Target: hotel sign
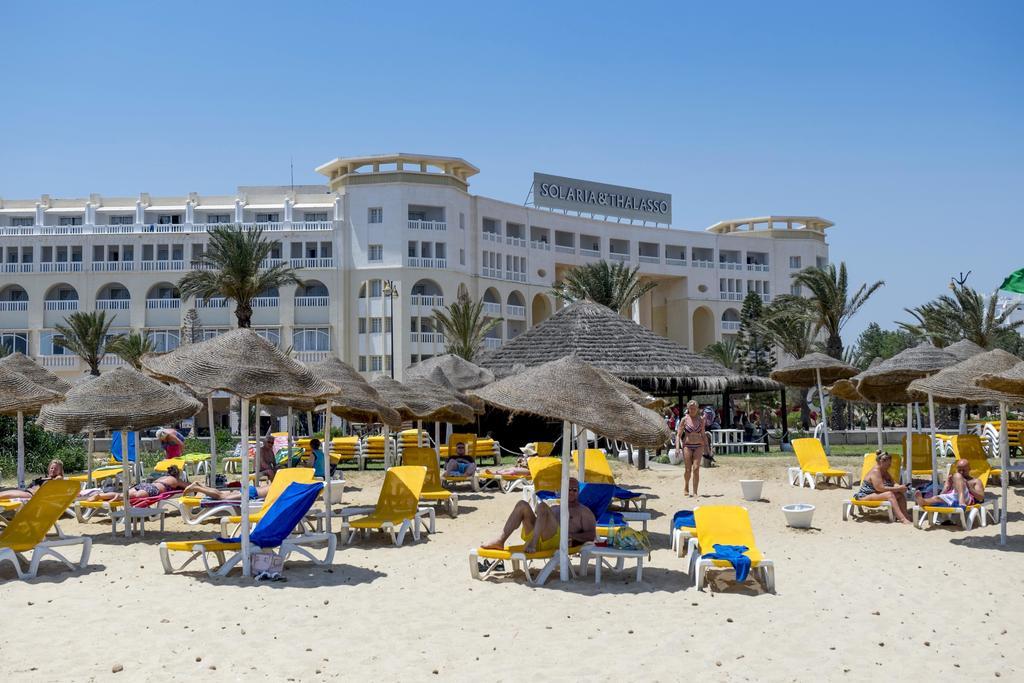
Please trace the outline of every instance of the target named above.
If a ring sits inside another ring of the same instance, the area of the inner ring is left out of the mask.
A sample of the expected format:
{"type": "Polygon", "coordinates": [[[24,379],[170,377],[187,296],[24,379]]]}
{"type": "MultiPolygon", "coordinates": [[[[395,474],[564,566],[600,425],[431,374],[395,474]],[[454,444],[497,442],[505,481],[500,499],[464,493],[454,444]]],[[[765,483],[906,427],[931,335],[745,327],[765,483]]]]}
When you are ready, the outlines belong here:
{"type": "Polygon", "coordinates": [[[671,195],[657,192],[544,174],[535,172],[533,190],[535,206],[666,224],[671,223],[671,195]]]}

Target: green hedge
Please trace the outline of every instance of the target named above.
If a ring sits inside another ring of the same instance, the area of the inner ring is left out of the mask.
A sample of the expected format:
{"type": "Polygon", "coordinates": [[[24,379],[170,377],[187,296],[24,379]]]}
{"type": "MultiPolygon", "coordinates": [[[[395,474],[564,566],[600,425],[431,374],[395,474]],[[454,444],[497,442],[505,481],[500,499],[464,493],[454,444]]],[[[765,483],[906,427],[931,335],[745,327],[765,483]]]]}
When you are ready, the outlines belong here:
{"type": "MultiPolygon", "coordinates": [[[[80,437],[55,434],[44,431],[36,425],[33,418],[25,417],[25,428],[26,472],[36,475],[45,473],[51,459],[58,459],[62,461],[67,472],[75,472],[84,470],[86,465],[86,452],[84,439],[80,437]]],[[[14,417],[0,416],[0,470],[5,478],[16,477],[17,465],[17,423],[14,417]]]]}

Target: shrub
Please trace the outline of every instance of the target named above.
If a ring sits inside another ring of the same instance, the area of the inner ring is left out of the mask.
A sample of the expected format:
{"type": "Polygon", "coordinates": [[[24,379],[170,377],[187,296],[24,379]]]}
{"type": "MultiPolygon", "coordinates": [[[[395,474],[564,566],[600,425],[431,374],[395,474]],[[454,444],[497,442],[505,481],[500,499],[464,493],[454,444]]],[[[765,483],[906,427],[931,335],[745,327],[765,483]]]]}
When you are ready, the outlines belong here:
{"type": "MultiPolygon", "coordinates": [[[[46,472],[49,462],[54,458],[62,461],[66,471],[73,472],[85,469],[86,461],[85,443],[83,437],[49,433],[37,426],[33,418],[26,418],[24,439],[26,452],[25,461],[26,473],[41,474],[46,472]]],[[[17,468],[17,423],[15,417],[3,416],[0,419],[0,469],[9,477],[15,475],[17,468]]]]}
{"type": "MultiPolygon", "coordinates": [[[[238,438],[234,437],[228,429],[216,429],[215,432],[218,457],[233,452],[239,440],[238,438]]],[[[209,453],[209,444],[208,440],[190,436],[185,441],[183,448],[183,453],[209,453]]]]}

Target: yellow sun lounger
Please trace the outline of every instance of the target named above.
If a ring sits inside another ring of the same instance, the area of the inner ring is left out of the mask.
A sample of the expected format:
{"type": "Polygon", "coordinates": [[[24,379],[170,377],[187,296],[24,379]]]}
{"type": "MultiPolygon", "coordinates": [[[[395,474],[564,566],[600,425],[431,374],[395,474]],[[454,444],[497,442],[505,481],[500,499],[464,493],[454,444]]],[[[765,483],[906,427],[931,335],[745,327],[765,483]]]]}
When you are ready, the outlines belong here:
{"type": "Polygon", "coordinates": [[[419,527],[423,513],[419,507],[419,501],[426,476],[426,467],[406,465],[390,468],[386,471],[384,480],[375,506],[364,508],[349,508],[341,511],[342,524],[341,533],[343,542],[352,543],[356,535],[355,531],[364,531],[376,530],[389,533],[394,545],[401,546],[407,533],[412,532],[414,540],[419,540],[420,534],[419,527]],[[365,515],[356,519],[350,519],[356,515],[365,515]]]}
{"type": "MultiPolygon", "coordinates": [[[[97,483],[108,479],[115,479],[123,473],[123,468],[120,464],[116,466],[106,466],[95,469],[92,474],[93,483],[97,483]]],[[[84,486],[87,484],[89,477],[88,473],[79,473],[81,474],[68,475],[64,476],[66,480],[74,481],[84,486]]]]}
{"type": "Polygon", "coordinates": [[[751,559],[751,573],[760,576],[766,590],[774,593],[775,587],[774,565],[772,561],[766,558],[756,545],[747,509],[739,506],[699,506],[694,509],[697,536],[689,540],[689,572],[698,590],[703,591],[708,569],[726,569],[732,571],[733,567],[729,561],[702,557],[705,553],[713,553],[715,545],[747,546],[745,555],[751,559]]]}
{"type": "MultiPolygon", "coordinates": [[[[543,585],[559,565],[557,549],[545,550],[529,553],[524,552],[526,545],[508,546],[502,550],[479,547],[470,551],[469,562],[471,577],[480,580],[484,580],[496,574],[498,561],[511,563],[511,573],[523,570],[528,584],[543,585]],[[532,562],[544,561],[545,565],[534,576],[531,570],[532,562]],[[490,561],[484,570],[480,566],[480,560],[490,561]]],[[[580,555],[584,545],[569,547],[569,556],[580,555]]],[[[575,573],[570,562],[570,571],[574,576],[575,573]]]]}
{"type": "MultiPolygon", "coordinates": [[[[857,513],[869,510],[887,512],[890,523],[895,521],[894,513],[888,501],[868,500],[858,500],[852,497],[843,502],[843,510],[842,517],[844,521],[855,517],[857,513]]],[[[876,454],[872,452],[864,455],[859,481],[863,482],[867,475],[876,466],[876,454]]],[[[899,480],[898,474],[902,460],[899,455],[892,455],[892,461],[890,467],[890,474],[895,482],[899,480]]]]}
{"type": "Polygon", "coordinates": [[[443,504],[447,507],[449,516],[453,518],[457,517],[459,501],[457,493],[445,489],[442,485],[440,470],[437,456],[433,449],[422,447],[406,447],[403,452],[403,463],[408,466],[423,466],[426,470],[426,474],[420,495],[418,500],[432,502],[438,505],[443,504]]]}
{"type": "Polygon", "coordinates": [[[957,460],[966,459],[970,463],[971,473],[979,473],[988,470],[990,478],[1000,478],[1003,470],[991,466],[986,453],[982,446],[981,439],[976,435],[959,435],[952,437],[950,441],[954,456],[957,460]]]}
{"type": "MultiPolygon", "coordinates": [[[[124,521],[125,516],[123,512],[124,502],[122,496],[111,500],[91,501],[81,500],[75,501],[73,505],[75,516],[79,523],[86,523],[100,515],[105,515],[110,520],[112,533],[118,533],[117,523],[124,521]]],[[[172,496],[158,501],[148,507],[140,507],[130,506],[128,518],[133,530],[145,535],[145,521],[159,521],[160,531],[165,531],[165,517],[168,512],[178,511],[180,496],[172,496]]]]}
{"type": "MultiPolygon", "coordinates": [[[[602,483],[616,485],[615,478],[604,450],[589,447],[586,451],[585,468],[585,483],[602,483]]],[[[647,498],[645,494],[634,493],[631,497],[615,497],[614,501],[621,507],[628,508],[631,504],[637,511],[646,509],[647,498]]],[[[573,449],[572,454],[574,471],[578,472],[578,451],[573,449]]]]}
{"type": "MultiPolygon", "coordinates": [[[[265,498],[259,508],[249,514],[250,524],[255,524],[261,520],[268,510],[290,484],[294,482],[306,484],[313,483],[315,470],[311,468],[283,468],[276,471],[265,498]]],[[[231,524],[240,525],[242,519],[240,515],[230,513],[220,519],[222,537],[230,536],[227,526],[231,524]]],[[[237,512],[240,508],[240,500],[229,509],[237,512]]]]}
{"type": "MultiPolygon", "coordinates": [[[[930,435],[926,434],[914,433],[911,440],[912,448],[911,477],[932,477],[932,444],[930,435]]],[[[902,461],[906,465],[906,436],[901,437],[902,461]]],[[[900,470],[902,477],[904,471],[900,470]]],[[[893,478],[900,480],[899,476],[893,478]]]]}
{"type": "Polygon", "coordinates": [[[811,437],[794,439],[792,444],[801,472],[799,484],[802,488],[805,483],[811,488],[815,489],[819,479],[827,483],[834,478],[836,485],[841,485],[845,478],[847,489],[852,486],[852,477],[848,471],[831,467],[821,443],[818,439],[811,437]]]}
{"type": "MultiPolygon", "coordinates": [[[[976,522],[982,527],[986,527],[989,519],[994,523],[999,521],[1000,509],[996,500],[986,500],[982,503],[977,503],[966,506],[950,506],[936,505],[914,506],[913,511],[913,523],[919,528],[924,528],[926,521],[933,525],[937,525],[941,517],[954,518],[958,520],[963,530],[970,530],[976,522]]],[[[991,473],[990,469],[975,471],[972,466],[971,475],[981,479],[983,490],[986,486],[991,473]]]]}
{"type": "Polygon", "coordinates": [[[80,487],[77,482],[65,480],[46,481],[17,513],[0,534],[0,563],[7,561],[13,565],[19,578],[33,578],[37,575],[40,562],[45,556],[51,556],[61,561],[71,569],[87,567],[92,541],[91,537],[74,537],[64,536],[57,527],[58,539],[48,539],[47,534],[78,494],[80,487]],[[76,566],[56,549],[74,545],[82,545],[81,557],[76,566]],[[32,552],[27,571],[21,569],[25,553],[32,552]]]}
{"type": "MultiPolygon", "coordinates": [[[[177,500],[182,517],[189,525],[196,525],[212,518],[228,518],[228,522],[237,524],[241,522],[239,514],[241,500],[222,501],[214,505],[203,505],[204,496],[181,496],[177,500]]],[[[265,499],[260,502],[260,507],[250,513],[250,521],[256,523],[291,482],[312,483],[314,470],[310,468],[283,468],[276,471],[265,499]]]]}

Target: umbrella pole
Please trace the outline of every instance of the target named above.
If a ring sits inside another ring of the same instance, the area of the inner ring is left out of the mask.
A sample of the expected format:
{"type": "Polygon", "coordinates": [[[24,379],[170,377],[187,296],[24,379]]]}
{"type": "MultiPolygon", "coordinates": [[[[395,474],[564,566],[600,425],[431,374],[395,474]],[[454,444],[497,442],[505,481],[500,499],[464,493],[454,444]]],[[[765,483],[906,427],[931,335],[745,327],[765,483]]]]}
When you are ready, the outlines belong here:
{"type": "Polygon", "coordinates": [[[249,402],[248,398],[241,398],[240,428],[241,462],[241,496],[240,501],[242,570],[243,576],[247,577],[251,575],[251,569],[249,559],[249,537],[250,529],[248,488],[249,466],[248,449],[249,443],[249,402]]]}
{"type": "MultiPolygon", "coordinates": [[[[331,465],[331,453],[332,441],[329,435],[325,438],[324,459],[325,497],[325,530],[329,535],[332,531],[331,526],[331,511],[332,503],[331,482],[332,478],[331,465]]],[[[329,399],[327,403],[325,416],[328,421],[327,425],[328,435],[332,414],[332,404],[329,399]]]]}
{"type": "Polygon", "coordinates": [[[905,475],[907,486],[912,482],[912,462],[913,452],[912,437],[913,405],[910,403],[906,403],[906,425],[905,448],[904,447],[906,461],[905,464],[905,475]]]}
{"type": "MultiPolygon", "coordinates": [[[[1000,537],[999,544],[1005,546],[1007,542],[1007,522],[1006,518],[1008,506],[1007,500],[1008,496],[1008,481],[1010,474],[1009,467],[1007,421],[1007,406],[1006,402],[1000,402],[1000,436],[999,441],[1001,473],[1001,492],[1000,537]]],[[[987,514],[982,509],[982,515],[987,514]]]]}
{"type": "Polygon", "coordinates": [[[25,486],[25,455],[24,432],[24,415],[23,411],[17,411],[17,445],[18,449],[17,474],[18,487],[23,489],[25,486]]]}
{"type": "Polygon", "coordinates": [[[823,391],[820,373],[820,368],[815,368],[816,373],[817,387],[821,412],[825,451],[830,454],[830,445],[827,418],[827,405],[825,395],[823,391]]]}
{"type": "Polygon", "coordinates": [[[423,421],[418,419],[417,424],[417,430],[416,439],[417,447],[422,447],[422,439],[423,421]]]}
{"type": "Polygon", "coordinates": [[[937,485],[938,477],[937,469],[936,436],[935,407],[933,396],[929,392],[928,399],[930,438],[931,463],[932,471],[932,483],[937,485]]]}
{"type": "Polygon", "coordinates": [[[878,449],[881,450],[884,448],[883,425],[882,403],[876,403],[876,413],[877,435],[877,439],[878,449]]]}
{"type": "Polygon", "coordinates": [[[958,434],[962,435],[967,433],[967,404],[960,404],[960,412],[958,428],[958,434]]]}
{"type": "Polygon", "coordinates": [[[308,410],[310,411],[306,411],[307,421],[308,435],[311,439],[314,434],[313,418],[313,414],[312,410],[308,410]]]}
{"type": "MultiPolygon", "coordinates": [[[[123,522],[125,530],[125,538],[131,538],[131,527],[129,501],[130,478],[129,471],[128,431],[125,426],[120,432],[122,459],[122,468],[123,484],[122,488],[123,504],[123,522]]],[[[139,457],[138,451],[135,457],[139,457]]]]}
{"type": "Polygon", "coordinates": [[[586,429],[578,429],[577,438],[578,470],[577,478],[580,483],[585,482],[585,466],[586,450],[589,444],[588,439],[588,433],[586,429]]]}
{"type": "Polygon", "coordinates": [[[287,443],[288,451],[287,460],[288,466],[291,466],[293,446],[293,411],[292,407],[288,407],[287,412],[287,443]]]}
{"type": "Polygon", "coordinates": [[[438,459],[440,459],[440,422],[435,421],[434,426],[434,435],[435,451],[437,455],[438,459]]]}
{"type": "Polygon", "coordinates": [[[208,482],[210,486],[216,486],[217,458],[216,433],[214,420],[213,398],[211,394],[207,398],[207,405],[209,432],[210,468],[208,474],[208,482]]]}
{"type": "Polygon", "coordinates": [[[141,459],[142,448],[141,447],[141,430],[136,429],[133,433],[133,440],[136,454],[136,458],[134,470],[135,470],[136,483],[141,483],[144,474],[143,467],[143,463],[141,459]]]}
{"type": "Polygon", "coordinates": [[[93,437],[93,433],[90,431],[87,436],[87,488],[93,488],[93,472],[92,459],[94,447],[93,437]]]}
{"type": "Polygon", "coordinates": [[[559,548],[560,562],[560,580],[566,582],[569,578],[569,561],[568,550],[569,522],[568,499],[569,475],[569,465],[571,461],[572,431],[569,421],[563,421],[561,481],[560,492],[560,517],[559,521],[560,529],[560,544],[559,548]]]}

